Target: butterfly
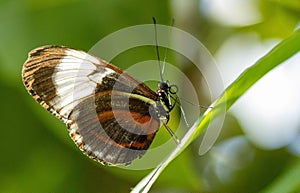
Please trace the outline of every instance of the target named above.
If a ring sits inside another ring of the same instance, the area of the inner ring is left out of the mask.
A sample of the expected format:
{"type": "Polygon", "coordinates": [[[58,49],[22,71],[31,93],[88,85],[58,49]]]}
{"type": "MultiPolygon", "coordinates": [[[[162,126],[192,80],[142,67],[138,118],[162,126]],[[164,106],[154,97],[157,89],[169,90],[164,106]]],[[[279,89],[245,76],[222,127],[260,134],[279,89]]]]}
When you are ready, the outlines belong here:
{"type": "Polygon", "coordinates": [[[170,85],[168,81],[163,81],[159,82],[157,92],[153,91],[146,85],[119,68],[99,58],[82,51],[63,46],[44,46],[32,50],[23,66],[22,73],[23,82],[30,95],[47,110],[66,124],[72,139],[82,152],[98,162],[111,165],[125,164],[130,164],[134,159],[142,157],[146,153],[162,123],[177,141],[176,136],[168,126],[169,114],[174,106],[170,96],[177,93],[172,89],[175,85],[170,85]]]}

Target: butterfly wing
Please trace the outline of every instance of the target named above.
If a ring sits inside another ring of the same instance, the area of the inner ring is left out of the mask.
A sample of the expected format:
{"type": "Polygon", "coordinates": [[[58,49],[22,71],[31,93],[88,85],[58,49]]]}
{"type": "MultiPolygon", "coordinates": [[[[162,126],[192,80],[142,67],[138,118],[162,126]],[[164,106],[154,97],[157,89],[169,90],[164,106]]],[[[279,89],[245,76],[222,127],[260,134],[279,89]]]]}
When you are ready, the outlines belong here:
{"type": "Polygon", "coordinates": [[[142,156],[150,145],[160,125],[158,111],[161,111],[157,95],[145,85],[120,69],[99,58],[90,55],[84,52],[61,46],[44,46],[31,51],[28,58],[23,67],[23,83],[30,94],[47,110],[67,124],[71,137],[80,149],[86,154],[99,162],[111,164],[127,164],[136,158],[142,156]]]}

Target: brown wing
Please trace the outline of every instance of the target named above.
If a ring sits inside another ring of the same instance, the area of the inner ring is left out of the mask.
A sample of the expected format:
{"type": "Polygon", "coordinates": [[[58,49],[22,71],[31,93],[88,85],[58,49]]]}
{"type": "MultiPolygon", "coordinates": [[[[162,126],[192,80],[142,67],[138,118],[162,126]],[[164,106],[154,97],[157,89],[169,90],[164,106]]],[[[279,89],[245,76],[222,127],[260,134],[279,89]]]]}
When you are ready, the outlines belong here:
{"type": "Polygon", "coordinates": [[[157,116],[157,95],[144,84],[135,79],[115,66],[110,64],[105,61],[90,55],[84,52],[61,46],[45,46],[36,49],[29,53],[29,57],[23,67],[23,81],[26,88],[31,95],[46,109],[66,123],[70,131],[70,135],[74,141],[83,152],[98,161],[111,164],[118,164],[129,163],[134,159],[143,155],[150,145],[160,124],[159,118],[157,116]]]}

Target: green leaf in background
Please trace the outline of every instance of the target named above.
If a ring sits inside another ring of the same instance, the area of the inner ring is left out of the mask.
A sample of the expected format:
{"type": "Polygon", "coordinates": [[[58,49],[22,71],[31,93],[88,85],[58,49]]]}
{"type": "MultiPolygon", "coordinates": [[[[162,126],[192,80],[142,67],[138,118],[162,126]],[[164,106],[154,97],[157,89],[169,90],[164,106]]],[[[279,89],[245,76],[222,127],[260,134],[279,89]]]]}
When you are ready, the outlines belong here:
{"type": "Polygon", "coordinates": [[[153,184],[165,168],[167,167],[169,163],[182,153],[182,151],[204,131],[207,127],[209,123],[217,118],[221,114],[224,107],[228,110],[250,87],[266,74],[284,61],[290,58],[300,50],[300,30],[296,30],[294,34],[285,40],[280,43],[275,47],[267,54],[259,60],[252,66],[244,71],[225,91],[213,104],[213,108],[207,110],[203,116],[199,118],[196,122],[183,138],[181,142],[167,158],[148,175],[141,181],[137,185],[132,191],[132,193],[144,193],[148,192],[153,184]]]}

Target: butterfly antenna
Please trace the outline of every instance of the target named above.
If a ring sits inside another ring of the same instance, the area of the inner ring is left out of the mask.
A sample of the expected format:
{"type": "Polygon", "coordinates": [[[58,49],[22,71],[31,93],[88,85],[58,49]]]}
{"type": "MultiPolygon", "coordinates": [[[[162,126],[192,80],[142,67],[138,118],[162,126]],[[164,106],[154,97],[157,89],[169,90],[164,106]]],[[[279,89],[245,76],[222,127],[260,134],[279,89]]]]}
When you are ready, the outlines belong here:
{"type": "Polygon", "coordinates": [[[156,24],[156,20],[154,16],[153,19],[155,34],[155,40],[156,46],[155,44],[157,56],[158,62],[160,72],[160,76],[162,83],[163,81],[163,71],[160,61],[160,59],[158,45],[157,29],[156,24]]]}
{"type": "MultiPolygon", "coordinates": [[[[162,67],[161,71],[162,71],[161,75],[163,76],[166,63],[166,60],[168,52],[169,42],[168,43],[168,47],[167,45],[165,53],[162,67]]],[[[171,27],[172,27],[174,26],[175,21],[174,17],[172,20],[171,27]]],[[[170,30],[171,33],[172,28],[170,30]]]]}

